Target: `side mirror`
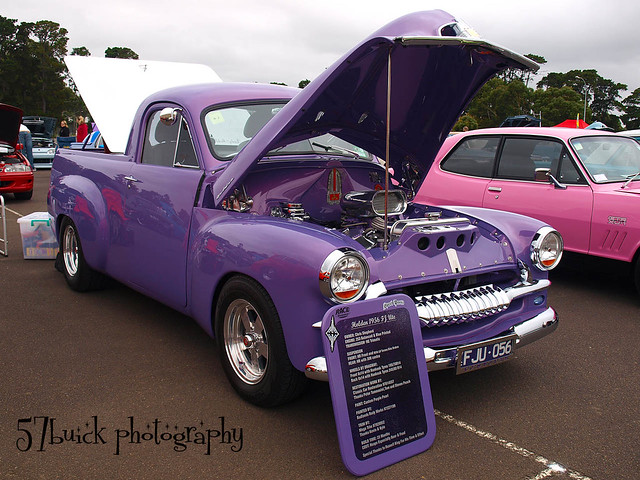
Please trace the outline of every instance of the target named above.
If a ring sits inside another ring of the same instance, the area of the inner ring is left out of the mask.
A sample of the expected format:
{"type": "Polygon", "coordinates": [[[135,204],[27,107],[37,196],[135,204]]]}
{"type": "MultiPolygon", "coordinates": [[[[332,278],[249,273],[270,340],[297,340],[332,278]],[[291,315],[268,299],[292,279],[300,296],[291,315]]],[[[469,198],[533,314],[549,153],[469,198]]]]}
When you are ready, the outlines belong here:
{"type": "Polygon", "coordinates": [[[552,184],[555,188],[565,190],[567,186],[559,182],[550,172],[550,168],[536,168],[534,174],[534,178],[535,182],[548,183],[552,184]]]}
{"type": "Polygon", "coordinates": [[[164,125],[169,126],[174,125],[177,120],[179,114],[181,110],[177,108],[167,107],[160,112],[160,120],[164,125]]]}
{"type": "Polygon", "coordinates": [[[549,183],[550,181],[550,169],[548,168],[536,168],[535,171],[534,175],[534,179],[536,182],[540,182],[549,183]]]}

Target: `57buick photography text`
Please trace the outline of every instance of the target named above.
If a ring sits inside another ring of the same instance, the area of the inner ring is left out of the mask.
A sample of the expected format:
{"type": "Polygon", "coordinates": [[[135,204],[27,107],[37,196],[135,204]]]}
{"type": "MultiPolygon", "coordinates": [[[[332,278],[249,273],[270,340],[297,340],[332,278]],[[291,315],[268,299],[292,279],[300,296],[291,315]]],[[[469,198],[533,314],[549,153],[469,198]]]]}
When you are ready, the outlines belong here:
{"type": "Polygon", "coordinates": [[[62,423],[52,416],[34,416],[17,419],[17,431],[16,448],[22,452],[40,452],[55,451],[65,446],[84,445],[111,446],[114,455],[119,455],[125,451],[133,449],[141,445],[155,445],[161,448],[169,448],[179,453],[192,449],[198,449],[205,455],[214,455],[221,451],[240,452],[243,447],[243,427],[229,425],[224,416],[219,416],[214,422],[206,423],[201,420],[194,425],[184,425],[157,418],[150,420],[138,420],[131,415],[118,426],[104,425],[96,414],[79,425],[62,423]]]}

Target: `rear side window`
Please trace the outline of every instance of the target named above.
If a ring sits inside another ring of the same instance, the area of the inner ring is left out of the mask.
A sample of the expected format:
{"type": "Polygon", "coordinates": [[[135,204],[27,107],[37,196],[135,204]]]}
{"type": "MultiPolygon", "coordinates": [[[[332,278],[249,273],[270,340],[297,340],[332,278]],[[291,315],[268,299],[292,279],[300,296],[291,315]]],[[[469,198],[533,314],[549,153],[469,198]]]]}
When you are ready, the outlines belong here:
{"type": "Polygon", "coordinates": [[[449,155],[441,165],[443,169],[450,172],[473,176],[490,178],[493,172],[496,154],[500,141],[500,137],[470,137],[463,140],[449,155]]]}

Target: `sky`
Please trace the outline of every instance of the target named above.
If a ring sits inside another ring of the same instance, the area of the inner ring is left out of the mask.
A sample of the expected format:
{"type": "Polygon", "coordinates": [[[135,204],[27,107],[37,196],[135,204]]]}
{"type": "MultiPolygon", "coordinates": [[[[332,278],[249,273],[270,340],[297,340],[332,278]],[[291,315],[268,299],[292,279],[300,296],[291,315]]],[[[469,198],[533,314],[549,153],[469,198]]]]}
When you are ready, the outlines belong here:
{"type": "Polygon", "coordinates": [[[640,16],[640,2],[629,0],[536,0],[532,1],[458,0],[398,0],[390,2],[371,0],[112,0],[106,2],[65,2],[25,0],[0,6],[0,15],[23,22],[51,20],[68,30],[68,48],[86,46],[93,56],[103,57],[106,48],[118,46],[131,48],[144,60],[169,61],[205,64],[213,68],[224,81],[282,82],[294,87],[301,80],[314,78],[368,35],[395,18],[415,11],[442,9],[465,21],[486,39],[520,53],[541,55],[547,60],[536,79],[550,72],[566,72],[573,69],[595,69],[603,77],[629,86],[623,97],[640,86],[640,45],[637,27],[640,16]]]}

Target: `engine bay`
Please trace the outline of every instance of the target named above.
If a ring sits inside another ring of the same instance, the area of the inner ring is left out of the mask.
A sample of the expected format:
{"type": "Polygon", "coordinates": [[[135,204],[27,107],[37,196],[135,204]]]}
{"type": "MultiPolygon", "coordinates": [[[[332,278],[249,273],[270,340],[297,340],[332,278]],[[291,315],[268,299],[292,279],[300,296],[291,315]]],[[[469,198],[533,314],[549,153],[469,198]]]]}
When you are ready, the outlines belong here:
{"type": "MultiPolygon", "coordinates": [[[[465,230],[469,229],[469,220],[462,218],[443,218],[441,210],[411,204],[406,192],[399,188],[390,189],[386,194],[383,188],[384,169],[370,162],[357,162],[335,161],[322,165],[317,163],[281,161],[268,163],[247,178],[241,189],[237,189],[221,203],[225,210],[269,216],[299,222],[308,222],[339,231],[353,239],[367,249],[382,247],[385,242],[397,241],[407,227],[427,235],[418,247],[425,250],[429,242],[428,237],[437,232],[451,231],[454,224],[465,230]]],[[[473,243],[477,233],[467,235],[469,243],[473,243]]]]}

